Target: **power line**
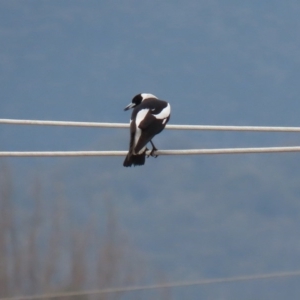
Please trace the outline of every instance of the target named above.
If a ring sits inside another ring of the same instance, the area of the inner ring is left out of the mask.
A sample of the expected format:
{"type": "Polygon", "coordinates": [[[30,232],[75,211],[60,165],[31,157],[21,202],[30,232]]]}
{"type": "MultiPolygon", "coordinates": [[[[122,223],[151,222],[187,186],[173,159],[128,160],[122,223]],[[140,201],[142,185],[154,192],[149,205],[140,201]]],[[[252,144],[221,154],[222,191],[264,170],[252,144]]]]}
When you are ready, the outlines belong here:
{"type": "Polygon", "coordinates": [[[256,280],[271,279],[292,277],[296,277],[300,276],[300,270],[297,271],[283,272],[263,274],[243,276],[209,279],[204,279],[196,281],[186,281],[180,282],[159,284],[139,286],[112,288],[96,289],[92,290],[54,293],[26,296],[20,296],[12,297],[0,298],[0,300],[27,300],[50,299],[67,297],[90,296],[88,295],[119,293],[147,290],[161,289],[166,288],[185,287],[206,285],[213,284],[230,283],[256,280]]]}
{"type": "MultiPolygon", "coordinates": [[[[154,155],[200,155],[223,154],[240,154],[263,153],[271,153],[294,152],[300,152],[300,146],[295,146],[291,147],[270,147],[248,148],[228,148],[206,149],[193,149],[171,150],[159,150],[155,151],[154,155]]],[[[77,157],[100,156],[125,156],[127,153],[127,151],[2,151],[0,153],[0,157],[77,157]]],[[[149,155],[151,151],[149,149],[146,154],[149,155]]]]}
{"type": "MultiPolygon", "coordinates": [[[[166,129],[177,130],[199,130],[222,131],[250,131],[273,132],[300,132],[300,127],[289,127],[267,126],[228,126],[206,125],[173,125],[167,124],[166,129]]],[[[88,127],[111,128],[129,128],[129,123],[111,123],[89,122],[84,122],[62,121],[36,120],[30,120],[8,119],[0,119],[0,124],[15,125],[31,125],[54,126],[60,126],[83,127],[88,127]]]]}
{"type": "MultiPolygon", "coordinates": [[[[217,154],[235,154],[258,153],[269,153],[292,152],[300,152],[300,147],[295,146],[293,147],[271,147],[249,148],[198,149],[170,150],[159,150],[154,154],[161,155],[194,155],[217,154]]],[[[2,151],[0,153],[0,157],[59,157],[98,156],[125,156],[128,151],[2,151]]],[[[0,119],[0,124],[21,125],[61,126],[91,127],[110,128],[128,128],[130,124],[124,123],[110,123],[88,122],[56,121],[30,120],[8,119],[0,119]]],[[[276,132],[300,132],[300,127],[273,127],[251,126],[228,126],[194,125],[167,125],[166,129],[191,130],[219,130],[223,131],[227,130],[232,131],[253,131],[276,132]]],[[[149,150],[146,154],[150,154],[149,150]]]]}
{"type": "Polygon", "coordinates": [[[89,122],[81,122],[65,121],[61,121],[33,120],[29,120],[7,119],[0,119],[0,124],[17,125],[32,125],[53,126],[59,126],[80,127],[90,127],[111,128],[129,128],[129,124],[125,123],[111,123],[89,122]]]}

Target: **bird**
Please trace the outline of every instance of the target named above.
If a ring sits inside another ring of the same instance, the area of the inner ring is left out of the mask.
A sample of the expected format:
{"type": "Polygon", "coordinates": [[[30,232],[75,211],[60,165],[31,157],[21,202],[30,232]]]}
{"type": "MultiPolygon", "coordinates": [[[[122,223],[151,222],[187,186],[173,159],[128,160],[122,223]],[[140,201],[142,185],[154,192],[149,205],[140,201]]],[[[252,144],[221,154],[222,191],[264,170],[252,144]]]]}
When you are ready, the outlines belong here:
{"type": "Polygon", "coordinates": [[[132,102],[123,109],[126,111],[133,108],[130,123],[130,137],[129,150],[123,164],[124,167],[139,166],[145,164],[146,152],[147,150],[146,145],[150,142],[152,146],[152,149],[149,156],[158,157],[154,153],[157,149],[152,141],[153,137],[158,134],[163,130],[170,119],[171,107],[169,103],[159,99],[152,94],[146,93],[140,93],[133,97],[132,102]]]}

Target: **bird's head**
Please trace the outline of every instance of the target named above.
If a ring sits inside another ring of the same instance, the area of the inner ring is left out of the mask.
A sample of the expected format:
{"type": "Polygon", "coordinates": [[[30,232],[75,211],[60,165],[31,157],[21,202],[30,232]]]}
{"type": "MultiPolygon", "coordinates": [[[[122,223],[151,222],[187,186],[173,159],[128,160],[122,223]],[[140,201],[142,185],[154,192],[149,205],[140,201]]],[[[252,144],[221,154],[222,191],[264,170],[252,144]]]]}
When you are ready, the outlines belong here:
{"type": "Polygon", "coordinates": [[[126,106],[124,110],[126,111],[137,106],[143,102],[141,101],[145,101],[144,100],[152,98],[157,99],[157,97],[152,94],[146,93],[139,93],[141,94],[137,94],[134,98],[133,96],[132,102],[128,105],[126,106]]]}

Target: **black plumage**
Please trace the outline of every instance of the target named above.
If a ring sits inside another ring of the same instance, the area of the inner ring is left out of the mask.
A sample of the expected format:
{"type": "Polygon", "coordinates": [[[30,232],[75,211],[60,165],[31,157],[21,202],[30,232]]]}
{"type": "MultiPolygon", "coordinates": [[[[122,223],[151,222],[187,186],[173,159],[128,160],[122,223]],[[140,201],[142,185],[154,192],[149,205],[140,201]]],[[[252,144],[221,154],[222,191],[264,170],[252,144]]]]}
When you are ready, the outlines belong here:
{"type": "Polygon", "coordinates": [[[155,95],[143,93],[135,96],[132,100],[132,102],[124,109],[127,110],[134,107],[131,117],[130,126],[130,140],[129,151],[124,161],[123,165],[126,167],[140,165],[144,165],[147,151],[146,145],[150,142],[152,146],[152,150],[150,155],[156,157],[153,153],[157,150],[152,141],[153,137],[164,129],[170,118],[170,112],[171,110],[170,105],[167,101],[159,100],[155,95]]]}

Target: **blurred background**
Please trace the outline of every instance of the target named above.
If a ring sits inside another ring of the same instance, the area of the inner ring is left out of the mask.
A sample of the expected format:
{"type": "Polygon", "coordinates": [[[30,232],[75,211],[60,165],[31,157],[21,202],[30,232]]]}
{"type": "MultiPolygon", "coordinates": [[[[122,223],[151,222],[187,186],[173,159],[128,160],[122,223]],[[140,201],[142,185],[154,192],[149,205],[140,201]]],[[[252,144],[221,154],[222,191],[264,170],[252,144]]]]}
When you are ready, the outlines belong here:
{"type": "MultiPolygon", "coordinates": [[[[123,168],[123,157],[65,158],[8,158],[0,160],[0,297],[161,283],[300,270],[300,186],[299,153],[277,154],[182,156],[149,158],[143,167],[123,168]]],[[[238,0],[135,1],[62,0],[28,1],[2,0],[0,6],[0,118],[74,121],[129,122],[130,113],[122,111],[134,95],[145,91],[172,103],[171,124],[286,126],[299,126],[300,28],[300,2],[295,0],[279,1],[238,0]]],[[[0,151],[93,150],[128,150],[129,130],[117,129],[45,127],[0,125],[0,151]]],[[[93,296],[80,299],[232,299],[299,299],[300,287],[298,278],[277,279],[93,296]]],[[[191,132],[166,130],[154,139],[158,149],[174,149],[279,146],[300,145],[300,134],[284,133],[191,132]]]]}

